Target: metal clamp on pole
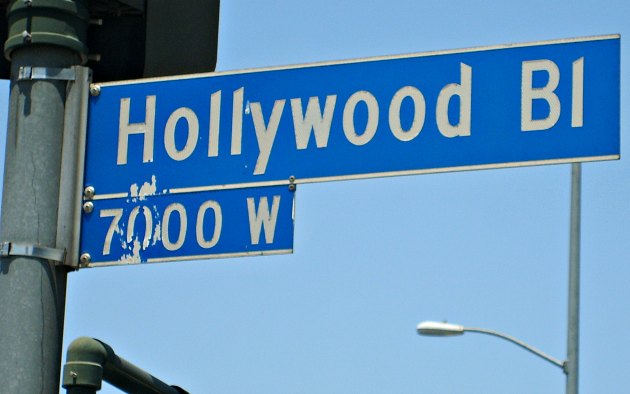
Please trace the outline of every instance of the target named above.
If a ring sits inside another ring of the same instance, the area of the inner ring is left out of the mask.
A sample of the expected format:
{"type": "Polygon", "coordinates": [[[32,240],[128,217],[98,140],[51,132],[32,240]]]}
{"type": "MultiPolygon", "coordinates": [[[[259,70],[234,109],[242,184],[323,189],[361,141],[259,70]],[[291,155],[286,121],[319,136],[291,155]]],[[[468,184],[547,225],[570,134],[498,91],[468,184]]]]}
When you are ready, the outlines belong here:
{"type": "Polygon", "coordinates": [[[20,81],[45,80],[55,80],[72,81],[76,80],[76,73],[74,68],[57,68],[43,67],[23,66],[19,68],[17,80],[20,81]]]}
{"type": "Polygon", "coordinates": [[[35,245],[24,244],[8,242],[2,242],[0,245],[0,256],[4,257],[15,256],[35,257],[37,258],[46,259],[52,262],[56,265],[62,265],[65,263],[66,251],[64,250],[57,249],[35,245]]]}

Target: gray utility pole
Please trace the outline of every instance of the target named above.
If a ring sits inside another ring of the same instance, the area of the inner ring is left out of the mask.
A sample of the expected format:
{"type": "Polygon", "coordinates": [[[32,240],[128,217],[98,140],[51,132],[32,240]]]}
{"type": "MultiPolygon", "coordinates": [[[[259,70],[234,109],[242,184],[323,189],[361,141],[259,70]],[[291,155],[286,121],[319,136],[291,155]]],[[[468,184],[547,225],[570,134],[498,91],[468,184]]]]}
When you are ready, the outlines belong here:
{"type": "Polygon", "coordinates": [[[65,256],[71,246],[66,235],[73,225],[64,217],[74,202],[61,174],[68,166],[66,156],[72,157],[77,151],[62,151],[63,144],[72,145],[67,133],[69,121],[67,113],[77,112],[79,108],[65,108],[77,76],[85,71],[73,66],[85,63],[87,50],[85,44],[89,16],[85,0],[16,0],[8,5],[8,39],[5,45],[5,56],[11,60],[11,86],[2,202],[0,276],[0,372],[0,390],[4,393],[58,393],[61,361],[67,271],[65,256]]]}
{"type": "Polygon", "coordinates": [[[580,264],[581,194],[581,163],[572,163],[571,180],[571,202],[570,225],[570,246],[569,269],[568,322],[567,349],[567,358],[565,371],[566,375],[566,394],[578,394],[579,352],[579,332],[580,264]]]}

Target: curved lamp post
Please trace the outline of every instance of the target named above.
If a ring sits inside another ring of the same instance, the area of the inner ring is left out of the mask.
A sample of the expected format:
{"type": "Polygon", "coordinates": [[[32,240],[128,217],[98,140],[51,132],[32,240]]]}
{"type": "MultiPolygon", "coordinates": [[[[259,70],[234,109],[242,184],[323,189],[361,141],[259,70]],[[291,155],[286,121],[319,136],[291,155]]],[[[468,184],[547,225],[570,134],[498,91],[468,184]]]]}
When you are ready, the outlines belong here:
{"type": "Polygon", "coordinates": [[[472,332],[485,334],[501,338],[519,346],[524,349],[563,369],[564,373],[568,373],[566,367],[567,363],[550,356],[539,350],[523,342],[508,335],[495,331],[479,328],[467,327],[460,325],[445,323],[426,321],[418,324],[417,331],[419,335],[430,336],[453,336],[462,335],[466,332],[472,332]]]}
{"type": "Polygon", "coordinates": [[[476,332],[494,336],[504,339],[517,345],[561,368],[566,376],[566,394],[578,394],[579,353],[579,311],[580,289],[580,249],[581,227],[581,163],[573,163],[571,169],[570,235],[569,278],[567,349],[567,359],[563,361],[558,360],[523,342],[502,333],[484,329],[466,327],[454,324],[434,322],[422,322],[417,326],[417,330],[420,335],[439,336],[449,336],[462,335],[466,332],[476,332]]]}

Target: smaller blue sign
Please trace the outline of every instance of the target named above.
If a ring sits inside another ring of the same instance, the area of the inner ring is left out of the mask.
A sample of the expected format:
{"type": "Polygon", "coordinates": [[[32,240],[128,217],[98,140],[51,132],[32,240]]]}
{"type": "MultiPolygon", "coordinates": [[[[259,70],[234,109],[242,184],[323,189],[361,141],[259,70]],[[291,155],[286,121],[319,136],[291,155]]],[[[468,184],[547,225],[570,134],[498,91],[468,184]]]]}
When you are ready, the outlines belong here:
{"type": "Polygon", "coordinates": [[[205,192],[174,194],[159,194],[147,183],[128,198],[94,200],[92,213],[83,213],[80,252],[90,254],[90,266],[121,265],[199,259],[287,253],[292,253],[294,224],[294,191],[287,186],[278,186],[221,190],[205,192]]]}

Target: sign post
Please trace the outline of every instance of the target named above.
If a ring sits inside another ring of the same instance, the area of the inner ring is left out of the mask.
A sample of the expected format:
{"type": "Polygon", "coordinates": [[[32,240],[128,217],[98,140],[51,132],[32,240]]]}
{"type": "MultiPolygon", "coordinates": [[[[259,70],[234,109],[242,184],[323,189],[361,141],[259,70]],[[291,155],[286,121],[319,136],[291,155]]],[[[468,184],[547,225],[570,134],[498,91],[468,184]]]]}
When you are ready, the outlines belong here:
{"type": "MultiPolygon", "coordinates": [[[[74,89],[86,89],[88,78],[82,78],[77,68],[86,54],[85,35],[89,17],[84,1],[29,2],[13,1],[9,6],[9,38],[5,46],[5,54],[12,59],[11,84],[2,204],[0,294],[2,301],[2,317],[0,321],[0,388],[6,393],[58,393],[65,308],[66,284],[68,268],[65,264],[65,252],[69,245],[61,244],[63,226],[59,226],[60,197],[68,191],[60,190],[63,161],[62,146],[73,149],[64,130],[66,113],[76,114],[81,105],[66,110],[66,102],[74,89]]],[[[69,198],[65,203],[74,204],[69,198]]]]}

